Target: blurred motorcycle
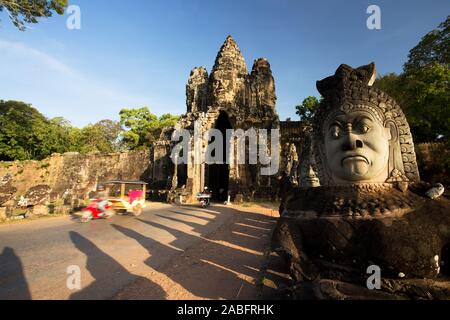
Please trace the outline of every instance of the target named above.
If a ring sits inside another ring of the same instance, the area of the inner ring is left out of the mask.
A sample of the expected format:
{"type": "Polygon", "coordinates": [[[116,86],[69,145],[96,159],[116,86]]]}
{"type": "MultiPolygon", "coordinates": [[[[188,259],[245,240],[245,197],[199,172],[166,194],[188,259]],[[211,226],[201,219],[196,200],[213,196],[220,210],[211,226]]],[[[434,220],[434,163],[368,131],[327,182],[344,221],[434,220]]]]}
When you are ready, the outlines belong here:
{"type": "Polygon", "coordinates": [[[102,212],[98,207],[99,200],[95,199],[79,212],[74,214],[74,215],[78,217],[80,222],[85,223],[95,219],[107,219],[113,216],[114,214],[114,210],[112,210],[111,205],[109,202],[105,207],[106,212],[102,212]]]}
{"type": "Polygon", "coordinates": [[[202,208],[208,207],[210,204],[211,195],[211,191],[208,190],[208,187],[205,187],[204,191],[199,193],[197,193],[197,198],[202,208]]]}

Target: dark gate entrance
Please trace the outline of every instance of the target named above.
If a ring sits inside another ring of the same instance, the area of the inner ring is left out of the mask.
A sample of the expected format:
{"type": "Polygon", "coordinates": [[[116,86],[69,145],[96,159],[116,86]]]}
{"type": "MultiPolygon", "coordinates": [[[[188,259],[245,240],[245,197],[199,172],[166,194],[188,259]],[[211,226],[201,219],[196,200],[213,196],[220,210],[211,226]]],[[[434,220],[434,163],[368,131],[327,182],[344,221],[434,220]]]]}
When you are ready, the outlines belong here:
{"type": "MultiPolygon", "coordinates": [[[[212,200],[221,202],[227,200],[229,184],[229,166],[228,162],[226,158],[227,151],[225,150],[229,147],[229,143],[226,139],[226,129],[232,129],[231,124],[227,115],[225,112],[221,112],[216,122],[215,128],[221,131],[223,137],[222,146],[223,150],[222,151],[223,156],[222,163],[218,164],[213,164],[207,165],[207,184],[208,188],[212,191],[212,200]]],[[[215,156],[215,152],[213,151],[211,156],[215,156]]]]}

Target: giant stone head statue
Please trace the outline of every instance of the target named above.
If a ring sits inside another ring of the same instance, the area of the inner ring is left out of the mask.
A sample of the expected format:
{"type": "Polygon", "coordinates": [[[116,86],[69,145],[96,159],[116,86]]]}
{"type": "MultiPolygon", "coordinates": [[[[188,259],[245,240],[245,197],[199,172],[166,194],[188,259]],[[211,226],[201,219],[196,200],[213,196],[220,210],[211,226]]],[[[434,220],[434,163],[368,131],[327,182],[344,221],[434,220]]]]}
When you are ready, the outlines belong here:
{"type": "Polygon", "coordinates": [[[317,82],[317,88],[324,98],[314,119],[313,126],[313,151],[321,185],[343,185],[363,183],[406,183],[412,181],[418,181],[419,177],[412,138],[408,124],[402,110],[396,102],[382,91],[372,87],[376,75],[375,64],[370,64],[354,69],[347,65],[340,65],[334,75],[317,82]]]}

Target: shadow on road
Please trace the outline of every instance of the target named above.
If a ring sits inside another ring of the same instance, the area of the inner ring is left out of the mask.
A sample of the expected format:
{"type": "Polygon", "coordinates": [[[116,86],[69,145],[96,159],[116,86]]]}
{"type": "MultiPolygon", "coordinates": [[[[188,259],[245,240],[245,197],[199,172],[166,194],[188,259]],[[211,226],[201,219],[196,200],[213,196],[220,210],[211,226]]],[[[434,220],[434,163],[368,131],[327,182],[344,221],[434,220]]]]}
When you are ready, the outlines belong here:
{"type": "Polygon", "coordinates": [[[199,205],[179,205],[175,207],[182,209],[199,213],[205,213],[209,214],[218,215],[220,214],[220,212],[216,210],[214,210],[214,206],[208,208],[210,209],[200,207],[199,205]]]}
{"type": "Polygon", "coordinates": [[[170,247],[157,241],[152,238],[145,236],[134,230],[129,228],[114,224],[111,226],[126,236],[135,240],[152,255],[146,260],[146,264],[150,266],[156,270],[161,269],[159,264],[161,260],[160,257],[163,256],[173,256],[174,254],[178,254],[183,253],[183,250],[170,247]]]}
{"type": "MultiPolygon", "coordinates": [[[[127,236],[134,239],[149,252],[149,257],[145,262],[148,266],[162,273],[197,297],[212,299],[254,299],[259,297],[260,288],[265,285],[261,270],[265,262],[265,252],[268,248],[275,219],[271,217],[226,207],[222,208],[221,216],[228,215],[228,220],[213,233],[207,234],[208,224],[218,222],[213,219],[209,219],[206,225],[181,219],[191,215],[196,218],[204,219],[204,217],[194,215],[195,208],[185,208],[180,206],[178,211],[170,211],[174,213],[181,213],[180,219],[157,213],[160,222],[149,221],[142,217],[137,220],[150,226],[168,232],[176,239],[166,245],[131,229],[115,225],[112,226],[127,236]],[[159,255],[176,255],[174,259],[170,259],[170,265],[160,266],[159,255]],[[184,251],[186,243],[195,244],[188,249],[184,251]],[[191,210],[190,214],[178,212],[186,209],[191,210]],[[185,230],[188,225],[191,230],[185,230]]],[[[271,278],[278,278],[273,273],[271,278]]]]}
{"type": "MultiPolygon", "coordinates": [[[[87,257],[86,267],[95,280],[88,286],[71,295],[70,299],[100,299],[111,298],[104,296],[104,288],[115,288],[120,289],[125,285],[134,281],[139,280],[145,289],[153,293],[153,299],[166,299],[166,292],[158,285],[146,278],[134,275],[127,270],[119,263],[101,250],[92,242],[78,233],[71,230],[69,234],[70,238],[77,249],[84,253],[87,257]]],[[[83,275],[82,277],[82,285],[83,283],[83,275]]]]}
{"type": "MultiPolygon", "coordinates": [[[[214,220],[214,218],[202,216],[194,215],[196,214],[186,213],[179,210],[177,211],[173,210],[169,210],[169,211],[178,215],[186,216],[187,217],[192,218],[196,218],[205,220],[210,221],[214,220]]],[[[209,213],[207,214],[212,214],[210,213],[209,213]]]]}
{"type": "Polygon", "coordinates": [[[0,255],[0,300],[31,300],[31,295],[27,281],[24,272],[22,262],[13,249],[9,247],[5,247],[3,251],[0,255]]]}
{"type": "MultiPolygon", "coordinates": [[[[156,214],[154,215],[164,219],[179,223],[182,223],[194,229],[203,225],[192,221],[188,221],[171,217],[166,216],[158,214],[156,214]]],[[[198,217],[195,217],[199,219],[205,219],[202,217],[203,218],[198,217]]],[[[212,222],[211,221],[210,219],[208,223],[212,222]]],[[[180,213],[176,212],[174,212],[178,214],[180,213]]],[[[141,221],[145,222],[142,220],[141,220],[141,221]]]]}

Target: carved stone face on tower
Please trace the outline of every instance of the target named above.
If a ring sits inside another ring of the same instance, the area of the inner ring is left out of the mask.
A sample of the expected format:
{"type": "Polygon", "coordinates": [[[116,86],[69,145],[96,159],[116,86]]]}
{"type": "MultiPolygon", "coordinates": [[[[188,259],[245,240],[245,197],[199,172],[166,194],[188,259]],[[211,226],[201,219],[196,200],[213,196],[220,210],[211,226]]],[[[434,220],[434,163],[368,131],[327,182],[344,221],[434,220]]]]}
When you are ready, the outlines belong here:
{"type": "Polygon", "coordinates": [[[232,103],[234,100],[236,93],[236,91],[233,85],[232,80],[225,79],[218,77],[219,78],[214,78],[211,85],[217,103],[219,104],[228,103],[232,103]]]}
{"type": "Polygon", "coordinates": [[[228,36],[217,55],[210,77],[211,92],[213,103],[217,105],[234,104],[236,96],[243,90],[245,83],[245,79],[247,76],[247,67],[244,59],[237,45],[230,35],[228,36]]]}
{"type": "Polygon", "coordinates": [[[191,71],[186,88],[186,99],[187,111],[190,112],[204,111],[207,106],[207,96],[208,74],[205,68],[201,67],[196,67],[191,71]]]}
{"type": "Polygon", "coordinates": [[[347,65],[341,65],[334,75],[317,82],[317,88],[324,98],[316,115],[313,122],[313,151],[321,185],[342,185],[360,183],[383,183],[388,182],[400,184],[419,180],[419,177],[412,138],[407,121],[400,107],[392,98],[372,86],[375,79],[375,64],[370,64],[354,69],[347,65]]]}

